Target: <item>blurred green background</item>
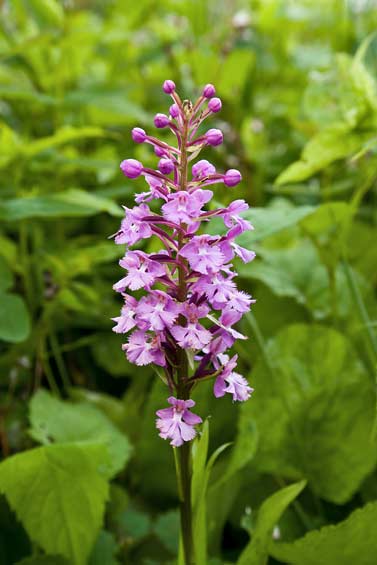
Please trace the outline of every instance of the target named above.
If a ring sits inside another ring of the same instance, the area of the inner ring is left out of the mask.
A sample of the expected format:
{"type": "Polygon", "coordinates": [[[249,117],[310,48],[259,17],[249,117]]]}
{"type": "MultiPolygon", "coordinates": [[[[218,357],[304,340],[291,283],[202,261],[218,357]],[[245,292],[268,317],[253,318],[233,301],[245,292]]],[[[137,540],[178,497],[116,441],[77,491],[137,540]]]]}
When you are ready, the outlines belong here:
{"type": "MultiPolygon", "coordinates": [[[[240,168],[244,181],[237,189],[217,189],[216,200],[226,205],[233,198],[245,198],[252,207],[248,215],[256,230],[239,241],[257,252],[257,259],[247,266],[239,264],[240,285],[258,300],[241,328],[250,340],[238,346],[241,369],[256,391],[251,400],[240,408],[227,399],[214,400],[210,383],[194,393],[201,416],[210,415],[210,451],[228,441],[234,444],[215,464],[207,499],[210,563],[236,563],[250,538],[259,541],[259,553],[239,564],[370,565],[377,563],[377,540],[371,529],[377,518],[377,491],[375,426],[376,412],[377,322],[376,291],[377,69],[377,4],[371,0],[173,0],[105,1],[10,0],[1,2],[0,63],[0,441],[3,456],[32,457],[47,445],[94,439],[92,435],[108,438],[120,459],[109,474],[112,481],[106,509],[98,502],[98,521],[89,522],[72,501],[64,517],[43,502],[48,494],[31,489],[33,475],[51,477],[41,462],[26,460],[12,474],[30,495],[22,510],[17,506],[24,497],[0,470],[0,540],[0,564],[9,565],[33,555],[25,564],[60,564],[59,557],[43,560],[40,554],[63,554],[62,563],[101,565],[174,563],[177,547],[177,497],[171,448],[156,435],[153,412],[165,404],[166,391],[149,367],[134,369],[121,352],[122,336],[112,334],[110,318],[118,315],[120,304],[111,287],[120,277],[119,259],[123,251],[107,238],[117,230],[122,216],[121,204],[131,205],[134,191],[143,189],[142,179],[132,183],[121,175],[118,162],[131,156],[155,167],[156,157],[147,147],[131,143],[130,128],[139,125],[154,134],[153,114],[167,111],[169,101],[160,88],[164,79],[173,79],[183,97],[195,98],[204,84],[213,82],[223,102],[223,111],[212,118],[211,126],[224,129],[225,145],[202,154],[220,169],[240,168]],[[308,485],[280,519],[286,500],[264,526],[256,517],[261,503],[291,480],[305,479],[308,485]],[[73,529],[54,544],[55,534],[68,522],[73,529]],[[355,530],[359,536],[347,550],[347,541],[355,530]],[[39,522],[32,519],[33,509],[40,509],[39,522]],[[37,393],[41,386],[55,394],[37,393]]],[[[68,484],[80,485],[83,464],[70,468],[68,484]]],[[[87,475],[86,485],[92,493],[100,488],[87,475]]],[[[62,494],[75,500],[86,488],[77,491],[62,494]]]]}

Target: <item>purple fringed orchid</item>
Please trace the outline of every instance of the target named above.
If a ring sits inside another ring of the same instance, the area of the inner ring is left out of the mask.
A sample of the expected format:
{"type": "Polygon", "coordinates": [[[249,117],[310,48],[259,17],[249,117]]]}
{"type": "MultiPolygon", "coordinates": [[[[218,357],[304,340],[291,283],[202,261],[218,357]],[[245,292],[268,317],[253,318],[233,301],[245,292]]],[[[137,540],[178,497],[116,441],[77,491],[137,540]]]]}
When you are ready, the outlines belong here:
{"type": "Polygon", "coordinates": [[[169,115],[157,114],[153,122],[157,128],[169,128],[178,141],[176,147],[149,135],[141,128],[132,129],[132,138],[137,143],[151,144],[159,160],[156,170],[145,167],[136,159],[125,159],[120,166],[125,176],[131,179],[144,176],[148,189],[134,197],[137,205],[130,209],[125,207],[125,216],[115,237],[116,244],[126,244],[126,254],[119,262],[126,274],[113,288],[123,296],[124,304],[113,330],[118,333],[132,332],[123,348],[129,361],[137,365],[156,364],[161,368],[172,396],[168,397],[169,408],[158,410],[156,425],[162,438],[171,440],[171,446],[178,447],[196,436],[195,426],[203,421],[188,409],[196,405],[190,396],[193,387],[205,379],[214,378],[214,395],[219,398],[229,392],[234,401],[246,401],[253,391],[244,377],[236,372],[237,354],[230,359],[226,352],[236,340],[246,338],[233,327],[255,301],[246,293],[237,289],[231,261],[237,256],[247,263],[256,257],[253,252],[239,246],[234,239],[253,226],[239,215],[249,208],[244,200],[234,200],[227,208],[207,209],[214,193],[207,187],[222,182],[228,187],[234,187],[242,180],[239,170],[231,169],[221,175],[208,160],[194,161],[204,147],[221,145],[224,134],[218,129],[212,128],[202,135],[196,134],[205,118],[221,110],[221,100],[216,97],[213,85],[206,85],[196,103],[182,101],[176,91],[174,81],[166,80],[163,86],[164,92],[172,97],[173,103],[169,110],[169,115]],[[198,233],[202,223],[206,223],[215,217],[222,218],[226,231],[225,235],[211,235],[198,233]],[[152,253],[128,249],[141,241],[152,237],[159,239],[163,248],[152,253]],[[152,211],[147,203],[154,199],[158,201],[160,213],[152,211]],[[137,299],[127,292],[141,290],[145,292],[137,299]]]}

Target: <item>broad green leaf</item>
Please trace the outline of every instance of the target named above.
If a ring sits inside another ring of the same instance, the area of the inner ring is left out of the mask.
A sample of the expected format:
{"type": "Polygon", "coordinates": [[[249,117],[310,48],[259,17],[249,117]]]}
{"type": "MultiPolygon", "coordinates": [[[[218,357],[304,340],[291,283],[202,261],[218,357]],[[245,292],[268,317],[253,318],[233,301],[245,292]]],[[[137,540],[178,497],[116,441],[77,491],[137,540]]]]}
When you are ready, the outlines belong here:
{"type": "Polygon", "coordinates": [[[172,554],[176,555],[178,552],[178,545],[180,525],[179,512],[174,510],[161,514],[160,514],[154,523],[153,530],[155,534],[161,542],[172,554]]]}
{"type": "MultiPolygon", "coordinates": [[[[332,306],[331,302],[332,298],[329,283],[329,275],[327,270],[320,260],[319,253],[309,239],[302,239],[292,246],[280,249],[259,248],[257,260],[248,265],[241,265],[238,269],[240,276],[261,281],[267,286],[278,296],[292,297],[300,304],[305,305],[312,313],[315,319],[322,319],[330,314],[332,306]]],[[[337,308],[339,316],[343,318],[350,314],[352,305],[344,274],[338,265],[336,271],[335,280],[337,295],[337,308]]]]}
{"type": "Polygon", "coordinates": [[[24,341],[29,336],[30,330],[30,317],[24,301],[20,296],[8,293],[0,293],[0,340],[16,343],[24,341]]]}
{"type": "Polygon", "coordinates": [[[101,530],[92,550],[88,564],[89,565],[118,565],[118,561],[115,557],[116,552],[118,548],[116,541],[113,534],[105,530],[101,530]]]}
{"type": "Polygon", "coordinates": [[[15,221],[30,218],[81,217],[90,216],[102,212],[106,212],[113,216],[123,216],[122,210],[112,201],[79,189],[71,189],[54,194],[42,196],[35,196],[6,200],[0,203],[0,219],[6,221],[15,221]]]}
{"type": "Polygon", "coordinates": [[[337,524],[324,527],[319,530],[311,531],[301,538],[292,543],[275,543],[270,546],[270,553],[278,560],[291,565],[374,565],[377,553],[377,537],[374,532],[377,519],[377,502],[372,502],[361,508],[356,510],[345,520],[337,524]]]}
{"type": "Polygon", "coordinates": [[[117,528],[122,535],[126,536],[133,543],[139,541],[145,537],[148,536],[151,530],[151,520],[149,515],[143,511],[132,507],[129,507],[118,515],[116,520],[117,528]]]}
{"type": "Polygon", "coordinates": [[[30,433],[36,441],[45,444],[52,440],[58,443],[67,442],[84,442],[97,441],[107,446],[111,461],[107,472],[112,476],[121,471],[131,454],[131,446],[125,435],[99,410],[86,402],[74,403],[57,399],[45,390],[40,389],[33,397],[30,403],[30,418],[31,428],[30,433]]]}
{"type": "Polygon", "coordinates": [[[242,553],[236,565],[266,565],[268,558],[268,548],[270,544],[273,529],[277,524],[282,514],[289,505],[300,493],[304,489],[306,482],[302,481],[288,486],[278,491],[271,496],[263,503],[258,512],[256,527],[253,531],[251,540],[242,553]]]}
{"type": "Polygon", "coordinates": [[[356,133],[350,131],[349,126],[339,125],[333,125],[321,131],[317,134],[308,142],[303,151],[300,160],[288,166],[277,178],[275,182],[279,185],[305,180],[335,161],[355,154],[363,145],[368,138],[368,134],[356,133]]]}
{"type": "Polygon", "coordinates": [[[254,369],[249,380],[255,391],[252,400],[241,407],[241,418],[254,418],[262,440],[254,460],[254,465],[261,472],[277,473],[285,477],[307,479],[312,489],[322,498],[340,504],[348,500],[358,488],[361,482],[372,470],[376,462],[376,451],[371,436],[375,409],[374,388],[366,370],[347,339],[337,331],[322,326],[298,324],[285,328],[267,345],[266,354],[268,365],[262,359],[254,369]]]}
{"type": "Polygon", "coordinates": [[[6,495],[7,499],[32,540],[50,554],[59,554],[67,558],[72,565],[86,565],[88,557],[101,526],[108,489],[107,481],[99,472],[99,467],[107,459],[104,455],[105,446],[100,444],[78,444],[51,445],[33,449],[10,457],[0,464],[0,491],[6,495]]]}

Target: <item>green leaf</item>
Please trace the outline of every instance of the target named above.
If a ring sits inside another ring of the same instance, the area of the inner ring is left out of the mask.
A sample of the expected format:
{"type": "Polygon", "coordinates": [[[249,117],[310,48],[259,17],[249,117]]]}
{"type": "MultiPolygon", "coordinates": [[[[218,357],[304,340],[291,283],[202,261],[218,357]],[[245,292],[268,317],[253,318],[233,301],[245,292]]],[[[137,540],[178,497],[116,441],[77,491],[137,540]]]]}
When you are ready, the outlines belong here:
{"type": "Polygon", "coordinates": [[[298,324],[285,328],[266,347],[266,361],[259,361],[249,380],[256,390],[251,401],[241,406],[241,418],[254,418],[262,440],[254,460],[254,465],[259,471],[275,473],[291,478],[306,478],[314,492],[327,500],[340,504],[348,500],[375,465],[376,455],[371,438],[375,406],[374,388],[365,368],[357,357],[349,341],[337,331],[322,326],[298,324]]]}
{"type": "Polygon", "coordinates": [[[207,419],[203,425],[200,435],[194,440],[192,447],[192,501],[193,509],[199,503],[202,491],[205,474],[209,440],[209,424],[207,419]]]}
{"type": "Polygon", "coordinates": [[[178,552],[178,544],[180,527],[179,512],[175,510],[173,510],[160,515],[159,515],[153,527],[154,532],[161,542],[172,554],[176,555],[178,552]]]}
{"type": "Polygon", "coordinates": [[[105,530],[101,530],[93,548],[89,561],[88,565],[118,565],[118,561],[115,557],[116,552],[118,548],[116,541],[113,534],[105,530]]]}
{"type": "Polygon", "coordinates": [[[303,151],[300,160],[288,166],[277,178],[275,182],[279,185],[305,180],[335,161],[352,155],[361,149],[370,136],[369,134],[353,133],[347,125],[333,125],[321,131],[317,134],[308,142],[303,151]]]}
{"type": "MultiPolygon", "coordinates": [[[[241,277],[259,280],[267,286],[278,296],[292,297],[300,304],[306,305],[316,319],[321,319],[331,314],[331,294],[329,284],[329,275],[327,270],[320,260],[319,253],[309,239],[300,239],[292,247],[270,249],[259,247],[257,260],[248,265],[240,265],[238,271],[241,277]]],[[[350,296],[342,269],[338,266],[336,270],[337,308],[339,316],[344,317],[350,314],[351,304],[350,296]]]]}
{"type": "Polygon", "coordinates": [[[270,552],[277,560],[294,565],[333,565],[337,564],[346,565],[374,565],[377,553],[377,538],[375,534],[375,527],[377,520],[377,502],[372,502],[360,509],[355,510],[347,519],[335,525],[327,526],[315,531],[311,531],[301,538],[292,543],[275,543],[271,545],[270,552]]]}
{"type": "Polygon", "coordinates": [[[139,541],[149,535],[151,528],[151,520],[149,515],[145,512],[131,506],[118,515],[116,519],[117,527],[122,535],[125,535],[130,541],[132,543],[139,541]]]}
{"type": "Polygon", "coordinates": [[[43,218],[68,217],[84,217],[89,216],[103,212],[106,212],[113,216],[123,216],[122,209],[112,201],[79,189],[72,188],[55,194],[40,196],[35,196],[6,200],[0,203],[0,219],[6,221],[15,221],[25,219],[38,217],[43,218]]]}
{"type": "Polygon", "coordinates": [[[110,457],[110,463],[108,469],[108,473],[110,477],[122,470],[132,451],[128,439],[102,412],[90,404],[82,402],[74,404],[67,401],[62,401],[54,397],[45,390],[40,389],[33,397],[30,403],[30,418],[31,428],[30,433],[35,440],[45,445],[52,440],[58,443],[67,442],[84,442],[97,441],[107,446],[110,457]]]}
{"type": "Polygon", "coordinates": [[[24,341],[30,335],[30,317],[24,301],[21,297],[13,294],[5,293],[0,293],[0,340],[3,340],[14,343],[18,343],[24,341]]]}
{"type": "Polygon", "coordinates": [[[281,516],[289,505],[300,493],[306,485],[306,481],[303,481],[290,485],[278,491],[264,501],[258,512],[256,527],[252,534],[251,540],[242,553],[236,565],[266,565],[268,558],[268,548],[271,540],[273,529],[277,524],[281,516]]]}
{"type": "Polygon", "coordinates": [[[99,444],[90,444],[82,445],[67,444],[63,445],[52,445],[33,449],[10,457],[0,464],[0,489],[6,496],[10,505],[22,523],[31,539],[42,547],[47,553],[60,554],[65,557],[74,565],[86,565],[88,557],[101,525],[108,491],[107,481],[98,471],[99,467],[104,461],[104,446],[99,444]]]}
{"type": "Polygon", "coordinates": [[[209,480],[213,466],[219,456],[230,444],[225,444],[219,447],[211,456],[207,463],[207,457],[209,438],[209,426],[207,419],[203,426],[203,430],[201,436],[195,440],[192,450],[192,496],[193,518],[193,529],[195,560],[196,565],[207,565],[207,516],[206,499],[209,480]]]}

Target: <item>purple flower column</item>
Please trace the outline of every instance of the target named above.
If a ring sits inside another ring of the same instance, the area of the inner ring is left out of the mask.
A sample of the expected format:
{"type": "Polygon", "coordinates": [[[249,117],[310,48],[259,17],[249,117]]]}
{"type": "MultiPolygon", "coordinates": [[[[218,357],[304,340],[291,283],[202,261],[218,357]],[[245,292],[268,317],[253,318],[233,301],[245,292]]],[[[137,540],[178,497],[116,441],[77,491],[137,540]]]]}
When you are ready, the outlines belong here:
{"type": "Polygon", "coordinates": [[[237,339],[247,339],[233,327],[254,302],[249,295],[237,289],[232,261],[237,256],[246,263],[256,255],[235,242],[237,236],[253,227],[240,214],[249,208],[243,200],[235,200],[227,208],[205,210],[214,194],[208,187],[220,182],[231,189],[242,180],[240,172],[232,168],[221,175],[210,162],[203,159],[190,166],[205,146],[219,146],[223,141],[223,133],[214,127],[198,137],[197,132],[204,120],[221,109],[221,99],[214,97],[215,89],[211,84],[206,85],[196,102],[182,101],[176,92],[174,81],[166,80],[162,90],[174,99],[168,114],[157,114],[153,122],[158,129],[170,129],[177,139],[177,147],[149,135],[142,128],[133,128],[132,137],[135,142],[151,144],[159,160],[156,169],[149,169],[135,159],[127,159],[121,162],[121,170],[130,180],[144,176],[149,190],[135,196],[136,206],[125,209],[125,216],[115,237],[116,244],[126,244],[127,250],[119,265],[128,272],[113,288],[124,297],[124,305],[113,329],[116,333],[132,333],[123,347],[129,361],[139,366],[150,364],[159,366],[169,389],[168,407],[158,410],[156,424],[160,437],[170,440],[178,460],[177,470],[181,500],[181,526],[186,565],[193,563],[191,492],[190,442],[196,435],[196,427],[203,420],[190,410],[196,404],[190,397],[192,391],[202,380],[213,379],[215,397],[231,394],[234,401],[246,401],[253,391],[243,376],[235,372],[238,357],[225,354],[237,339]],[[222,218],[226,231],[224,235],[197,234],[200,226],[216,216],[222,218]],[[158,238],[163,248],[153,254],[127,248],[151,237],[158,238]],[[147,203],[157,199],[161,213],[152,212],[147,203]],[[138,300],[127,292],[138,291],[138,300]]]}

